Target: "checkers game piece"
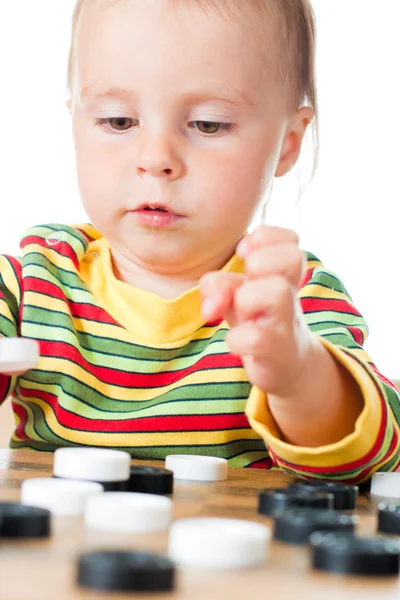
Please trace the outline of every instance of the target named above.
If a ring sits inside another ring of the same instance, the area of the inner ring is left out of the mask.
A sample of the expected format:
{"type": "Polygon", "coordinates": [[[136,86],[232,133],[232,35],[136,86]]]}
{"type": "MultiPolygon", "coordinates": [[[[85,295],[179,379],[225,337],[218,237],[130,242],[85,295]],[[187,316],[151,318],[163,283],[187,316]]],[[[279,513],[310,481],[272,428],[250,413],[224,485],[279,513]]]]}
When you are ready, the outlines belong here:
{"type": "Polygon", "coordinates": [[[395,498],[400,498],[400,472],[377,472],[372,476],[371,483],[370,494],[384,497],[395,498]]]}
{"type": "Polygon", "coordinates": [[[49,537],[50,533],[50,513],[48,510],[36,507],[26,506],[16,503],[0,503],[0,537],[9,538],[42,538],[49,537]]]}
{"type": "Polygon", "coordinates": [[[125,492],[108,492],[91,497],[87,500],[84,514],[86,526],[97,530],[112,531],[118,533],[149,533],[168,529],[171,519],[172,503],[169,498],[154,495],[125,492]]]}
{"type": "Polygon", "coordinates": [[[36,367],[39,361],[40,356],[39,351],[39,344],[34,340],[26,338],[0,338],[0,373],[14,373],[25,372],[36,367]]]}
{"type": "Polygon", "coordinates": [[[357,503],[358,493],[359,489],[358,486],[352,485],[348,485],[338,482],[328,481],[313,480],[309,481],[300,481],[290,484],[289,488],[297,488],[305,491],[324,492],[332,493],[334,496],[334,510],[355,510],[357,503]]]}
{"type": "Polygon", "coordinates": [[[334,497],[332,493],[312,492],[307,492],[290,488],[280,488],[276,489],[265,489],[259,496],[258,512],[268,516],[272,516],[276,513],[292,508],[308,508],[333,509],[334,505],[334,497]]]}
{"type": "Polygon", "coordinates": [[[351,515],[334,511],[311,509],[293,509],[285,512],[275,515],[275,524],[274,535],[275,539],[291,544],[302,545],[307,543],[311,534],[315,531],[319,531],[344,530],[350,532],[354,531],[355,526],[359,521],[359,517],[355,515],[351,515]]]}
{"type": "Polygon", "coordinates": [[[175,521],[170,528],[168,553],[171,559],[181,564],[204,568],[231,569],[250,567],[263,563],[266,557],[268,545],[271,535],[270,529],[257,523],[233,519],[207,518],[195,518],[191,519],[183,519],[175,521]]]}
{"type": "Polygon", "coordinates": [[[167,455],[165,462],[166,469],[172,470],[175,479],[179,479],[195,481],[202,481],[207,482],[226,480],[228,473],[228,463],[226,459],[214,457],[195,455],[176,455],[167,455]]]}
{"type": "Polygon", "coordinates": [[[61,448],[56,450],[54,457],[54,465],[53,472],[54,476],[60,478],[92,481],[101,483],[106,491],[126,490],[126,482],[129,478],[131,457],[127,452],[107,449],[93,448],[61,448]]]}
{"type": "Polygon", "coordinates": [[[383,533],[395,535],[400,535],[400,506],[395,504],[379,504],[378,509],[378,530],[383,533]]]}
{"type": "Polygon", "coordinates": [[[173,474],[170,470],[144,466],[133,466],[130,470],[130,477],[126,485],[127,491],[151,494],[164,495],[172,494],[173,490],[173,474]]]}
{"type": "Polygon", "coordinates": [[[369,538],[357,537],[337,532],[333,533],[318,532],[309,537],[312,550],[312,563],[314,568],[318,570],[351,575],[374,576],[398,576],[400,563],[400,549],[399,544],[389,539],[381,538],[369,538]]]}
{"type": "Polygon", "coordinates": [[[96,494],[103,493],[104,490],[101,484],[89,481],[46,478],[33,478],[22,481],[21,490],[21,503],[25,505],[40,507],[50,510],[53,515],[77,515],[83,513],[86,499],[96,494]]]}
{"type": "Polygon", "coordinates": [[[173,563],[168,559],[157,555],[118,551],[116,552],[94,552],[82,554],[78,560],[78,571],[77,576],[78,584],[84,587],[102,590],[134,592],[166,592],[174,590],[175,578],[175,569],[173,563]]]}

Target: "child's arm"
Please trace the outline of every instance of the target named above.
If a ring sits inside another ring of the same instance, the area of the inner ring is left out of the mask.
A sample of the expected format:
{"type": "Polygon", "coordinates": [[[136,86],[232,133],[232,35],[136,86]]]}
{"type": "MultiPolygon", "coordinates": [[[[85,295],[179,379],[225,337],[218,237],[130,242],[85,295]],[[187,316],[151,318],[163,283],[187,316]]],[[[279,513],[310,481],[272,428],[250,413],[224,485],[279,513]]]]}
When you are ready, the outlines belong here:
{"type": "MultiPolygon", "coordinates": [[[[18,259],[7,256],[0,255],[0,338],[16,338],[19,334],[19,310],[21,299],[21,265],[18,259]]],[[[16,383],[17,377],[10,374],[0,373],[0,405],[12,392],[16,383]]]]}
{"type": "Polygon", "coordinates": [[[241,249],[246,259],[246,276],[223,273],[210,274],[202,283],[202,293],[210,302],[207,317],[214,318],[218,313],[226,318],[232,328],[226,339],[233,352],[241,355],[250,380],[254,385],[248,404],[247,413],[251,424],[265,440],[274,459],[280,466],[297,475],[360,480],[369,477],[374,470],[395,468],[398,462],[398,422],[400,418],[400,403],[397,391],[376,372],[362,346],[367,332],[363,319],[354,308],[346,291],[337,279],[325,271],[317,260],[311,260],[297,299],[296,293],[301,274],[301,255],[294,232],[273,228],[262,228],[246,239],[247,248],[241,249]]]}

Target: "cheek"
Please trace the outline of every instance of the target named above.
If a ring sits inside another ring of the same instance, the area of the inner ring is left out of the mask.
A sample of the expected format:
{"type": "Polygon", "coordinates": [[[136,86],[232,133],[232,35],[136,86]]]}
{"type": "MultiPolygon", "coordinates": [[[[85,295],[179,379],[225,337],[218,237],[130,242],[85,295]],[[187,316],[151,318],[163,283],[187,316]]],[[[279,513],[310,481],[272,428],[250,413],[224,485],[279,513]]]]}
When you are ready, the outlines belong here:
{"type": "Polygon", "coordinates": [[[111,196],[111,192],[116,192],[116,183],[118,180],[116,158],[116,153],[108,146],[99,144],[98,141],[93,139],[93,132],[86,127],[81,126],[78,120],[74,125],[74,139],[78,182],[83,204],[88,212],[94,208],[98,209],[99,206],[106,206],[111,196]]]}
{"type": "Polygon", "coordinates": [[[266,168],[268,171],[268,165],[265,161],[265,156],[261,159],[262,154],[257,156],[245,158],[241,156],[220,157],[216,160],[212,161],[204,171],[208,174],[199,184],[198,189],[202,189],[201,200],[202,205],[214,214],[229,213],[246,217],[253,212],[255,207],[258,203],[264,187],[266,168]]]}

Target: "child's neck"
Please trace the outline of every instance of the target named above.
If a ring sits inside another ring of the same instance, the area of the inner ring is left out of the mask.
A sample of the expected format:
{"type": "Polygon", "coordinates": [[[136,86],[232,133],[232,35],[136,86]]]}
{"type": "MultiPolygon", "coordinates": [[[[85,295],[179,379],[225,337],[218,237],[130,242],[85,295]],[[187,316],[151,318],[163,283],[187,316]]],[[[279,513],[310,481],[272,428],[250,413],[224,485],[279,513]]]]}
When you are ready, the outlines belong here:
{"type": "Polygon", "coordinates": [[[150,270],[144,266],[135,263],[128,259],[113,248],[111,248],[111,257],[114,274],[117,279],[135,287],[151,292],[165,299],[173,299],[178,297],[182,294],[198,285],[201,278],[206,273],[211,271],[220,270],[230,259],[234,253],[234,248],[200,265],[195,266],[178,273],[162,273],[150,270]]]}

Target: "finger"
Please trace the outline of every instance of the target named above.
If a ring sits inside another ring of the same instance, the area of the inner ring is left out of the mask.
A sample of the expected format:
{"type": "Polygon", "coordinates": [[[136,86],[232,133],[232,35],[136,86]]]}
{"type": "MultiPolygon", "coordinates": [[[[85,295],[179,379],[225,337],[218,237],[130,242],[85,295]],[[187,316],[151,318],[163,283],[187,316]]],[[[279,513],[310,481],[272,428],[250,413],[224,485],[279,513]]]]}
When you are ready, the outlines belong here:
{"type": "Polygon", "coordinates": [[[202,312],[203,318],[207,321],[223,317],[226,318],[231,315],[233,309],[234,295],[235,291],[241,286],[244,280],[244,275],[235,273],[215,272],[211,272],[202,277],[200,281],[200,291],[202,298],[202,312]]]}
{"type": "Polygon", "coordinates": [[[254,359],[274,362],[281,346],[286,346],[288,340],[290,336],[283,321],[273,327],[266,325],[259,320],[253,320],[240,324],[229,331],[226,335],[226,342],[231,352],[236,355],[243,357],[251,357],[254,359]]]}
{"type": "Polygon", "coordinates": [[[237,317],[239,323],[250,320],[260,319],[267,320],[281,321],[292,323],[294,318],[296,297],[296,290],[286,279],[280,276],[272,276],[268,278],[250,280],[244,283],[236,292],[234,300],[234,306],[237,317]]]}
{"type": "Polygon", "coordinates": [[[285,278],[297,288],[305,266],[305,258],[303,252],[294,243],[285,243],[272,246],[268,246],[259,248],[251,252],[247,257],[245,263],[245,268],[246,276],[253,279],[254,278],[278,275],[285,278]]]}
{"type": "Polygon", "coordinates": [[[246,258],[249,253],[258,248],[264,246],[270,246],[283,243],[291,243],[297,245],[299,244],[299,236],[292,230],[284,228],[267,226],[261,226],[252,233],[242,238],[237,247],[236,252],[241,258],[246,258]]]}

